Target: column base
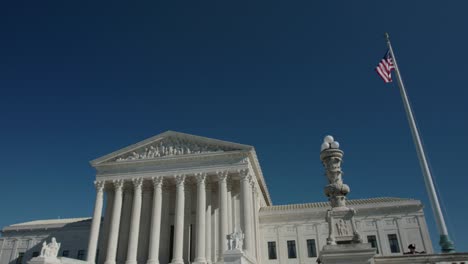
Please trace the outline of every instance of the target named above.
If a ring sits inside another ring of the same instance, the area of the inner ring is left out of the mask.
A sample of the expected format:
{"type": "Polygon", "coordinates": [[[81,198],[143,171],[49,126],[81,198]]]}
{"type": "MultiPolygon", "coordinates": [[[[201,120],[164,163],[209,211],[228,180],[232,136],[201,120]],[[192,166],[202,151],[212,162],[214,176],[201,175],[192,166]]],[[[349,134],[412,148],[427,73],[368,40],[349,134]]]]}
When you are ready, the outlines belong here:
{"type": "Polygon", "coordinates": [[[195,258],[194,262],[191,263],[193,264],[207,264],[206,260],[197,260],[195,258]]]}
{"type": "Polygon", "coordinates": [[[116,264],[116,261],[114,260],[115,261],[107,260],[103,263],[106,264],[116,264]]]}
{"type": "Polygon", "coordinates": [[[442,254],[443,253],[455,253],[455,248],[454,243],[453,243],[448,235],[440,235],[440,239],[439,244],[441,247],[442,254]]]}
{"type": "Polygon", "coordinates": [[[135,260],[128,260],[124,263],[127,264],[137,264],[137,261],[135,260]]]}
{"type": "Polygon", "coordinates": [[[147,264],[159,264],[159,260],[155,259],[148,259],[146,263],[147,264]]]}
{"type": "Polygon", "coordinates": [[[184,263],[183,259],[174,259],[168,264],[184,264],[184,263]]]}

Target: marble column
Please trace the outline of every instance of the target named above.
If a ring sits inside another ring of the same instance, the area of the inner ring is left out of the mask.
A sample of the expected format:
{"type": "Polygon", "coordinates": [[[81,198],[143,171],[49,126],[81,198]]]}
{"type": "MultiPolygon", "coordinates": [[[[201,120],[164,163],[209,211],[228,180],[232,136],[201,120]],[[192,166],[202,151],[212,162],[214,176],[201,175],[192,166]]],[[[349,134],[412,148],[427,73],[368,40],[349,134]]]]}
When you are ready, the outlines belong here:
{"type": "Polygon", "coordinates": [[[206,241],[205,253],[206,261],[208,264],[212,264],[211,251],[211,235],[212,223],[211,219],[212,215],[211,190],[211,183],[206,183],[206,204],[205,225],[205,229],[206,233],[205,237],[206,241]]]}
{"type": "Polygon", "coordinates": [[[163,177],[159,177],[153,177],[152,180],[154,189],[152,209],[151,225],[150,230],[149,253],[147,264],[159,264],[159,253],[160,237],[161,221],[162,199],[162,189],[163,177]]]}
{"type": "Polygon", "coordinates": [[[132,180],[134,190],[132,212],[130,224],[129,239],[127,253],[127,257],[126,264],[136,264],[137,262],[138,237],[139,231],[141,214],[142,196],[142,190],[143,178],[136,178],[132,180]]]}
{"type": "Polygon", "coordinates": [[[185,175],[175,175],[176,185],[176,196],[175,213],[174,236],[173,258],[171,261],[172,264],[184,264],[183,257],[183,246],[184,224],[184,219],[185,197],[185,192],[184,187],[185,179],[185,175]]]}
{"type": "Polygon", "coordinates": [[[228,220],[228,234],[232,233],[234,228],[233,225],[233,217],[232,194],[232,183],[228,178],[227,187],[227,202],[228,220]]]}
{"type": "Polygon", "coordinates": [[[109,239],[108,244],[105,264],[116,264],[116,258],[118,239],[119,233],[120,219],[122,207],[122,190],[124,182],[123,180],[114,180],[113,183],[115,191],[114,192],[114,198],[112,214],[111,225],[109,235],[109,239]]]}
{"type": "MultiPolygon", "coordinates": [[[[258,259],[259,243],[259,235],[258,233],[259,229],[257,223],[258,218],[257,215],[257,188],[255,182],[256,181],[251,181],[252,193],[251,192],[252,198],[252,209],[253,207],[252,214],[252,219],[251,219],[254,232],[253,231],[252,240],[252,245],[255,245],[252,254],[255,255],[256,259],[258,259]]],[[[299,242],[298,240],[297,250],[297,254],[299,257],[299,251],[300,245],[299,247],[299,242]]]]}
{"type": "Polygon", "coordinates": [[[216,173],[218,176],[219,194],[219,248],[218,261],[223,263],[223,255],[227,248],[228,221],[227,200],[227,181],[228,171],[221,171],[216,173]]]}
{"type": "Polygon", "coordinates": [[[113,188],[109,188],[104,190],[104,195],[106,202],[106,204],[104,214],[104,222],[102,228],[101,239],[98,239],[98,244],[99,242],[98,248],[102,249],[100,250],[98,254],[98,264],[104,264],[104,263],[107,258],[107,251],[106,251],[108,243],[110,228],[111,222],[112,216],[111,218],[112,213],[114,198],[114,193],[113,188]]]}
{"type": "Polygon", "coordinates": [[[197,187],[197,204],[196,235],[196,249],[194,263],[206,263],[205,252],[206,245],[205,238],[206,233],[205,232],[205,228],[206,214],[205,210],[206,204],[206,173],[196,173],[197,187]]]}
{"type": "Polygon", "coordinates": [[[97,247],[99,233],[101,222],[102,211],[103,205],[103,197],[104,181],[95,181],[96,197],[94,211],[89,238],[87,257],[87,262],[91,264],[95,263],[97,247]]]}
{"type": "Polygon", "coordinates": [[[244,248],[248,255],[253,253],[252,241],[253,241],[252,237],[253,233],[252,222],[252,193],[251,186],[250,182],[252,177],[247,169],[239,171],[241,184],[240,185],[241,189],[240,191],[241,195],[242,207],[242,212],[244,228],[243,232],[245,236],[244,239],[244,248]]]}

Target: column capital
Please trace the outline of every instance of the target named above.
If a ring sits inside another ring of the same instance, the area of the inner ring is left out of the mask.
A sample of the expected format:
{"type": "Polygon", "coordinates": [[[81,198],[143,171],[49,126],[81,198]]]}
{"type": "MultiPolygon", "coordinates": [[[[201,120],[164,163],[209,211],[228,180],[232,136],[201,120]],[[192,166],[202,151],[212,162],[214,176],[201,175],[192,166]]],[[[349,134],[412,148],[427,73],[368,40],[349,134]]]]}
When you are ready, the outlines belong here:
{"type": "Polygon", "coordinates": [[[197,184],[205,184],[206,182],[207,173],[196,173],[195,175],[196,181],[197,179],[197,184]]]}
{"type": "Polygon", "coordinates": [[[134,178],[133,180],[132,178],[133,187],[134,185],[134,190],[140,189],[141,190],[143,183],[143,178],[134,178]]]}
{"type": "Polygon", "coordinates": [[[247,168],[243,169],[240,169],[236,171],[239,173],[239,174],[241,178],[242,179],[248,176],[249,176],[249,169],[247,168]]]}
{"type": "Polygon", "coordinates": [[[163,176],[156,176],[151,178],[154,189],[159,188],[161,188],[163,184],[163,176]]]}
{"type": "Polygon", "coordinates": [[[181,187],[183,187],[185,182],[186,176],[184,175],[176,175],[174,176],[176,183],[177,187],[183,186],[181,187]]]}
{"type": "Polygon", "coordinates": [[[241,181],[246,181],[250,183],[252,180],[252,176],[247,169],[245,170],[240,170],[239,173],[241,181]]]}
{"type": "Polygon", "coordinates": [[[228,175],[228,171],[226,170],[222,170],[224,171],[217,171],[216,173],[218,177],[219,181],[226,181],[228,175]]]}
{"type": "Polygon", "coordinates": [[[114,186],[114,189],[117,191],[122,191],[123,186],[124,184],[124,180],[120,179],[116,180],[113,180],[112,182],[114,186]]]}
{"type": "Polygon", "coordinates": [[[94,181],[94,184],[97,192],[103,192],[104,187],[105,183],[105,181],[94,181]]]}

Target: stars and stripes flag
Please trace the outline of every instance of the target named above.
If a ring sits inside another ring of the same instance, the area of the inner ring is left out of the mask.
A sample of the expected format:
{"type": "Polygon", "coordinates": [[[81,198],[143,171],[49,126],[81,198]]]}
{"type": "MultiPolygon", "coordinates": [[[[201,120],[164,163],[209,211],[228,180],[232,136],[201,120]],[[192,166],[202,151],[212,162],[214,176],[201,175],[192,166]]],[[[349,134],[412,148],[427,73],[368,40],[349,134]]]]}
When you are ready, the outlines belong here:
{"type": "Polygon", "coordinates": [[[376,68],[376,71],[380,77],[384,80],[385,83],[389,83],[392,82],[391,71],[395,69],[394,63],[389,51],[388,50],[376,68]]]}

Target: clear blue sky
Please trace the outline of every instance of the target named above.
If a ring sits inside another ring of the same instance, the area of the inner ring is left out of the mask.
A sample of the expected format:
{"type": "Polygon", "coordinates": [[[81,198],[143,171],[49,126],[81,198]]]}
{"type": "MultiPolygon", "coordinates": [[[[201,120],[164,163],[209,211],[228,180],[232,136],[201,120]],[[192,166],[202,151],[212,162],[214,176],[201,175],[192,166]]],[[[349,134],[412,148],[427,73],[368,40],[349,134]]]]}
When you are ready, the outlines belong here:
{"type": "Polygon", "coordinates": [[[91,216],[95,197],[93,182],[95,174],[88,161],[167,130],[173,130],[247,144],[255,145],[274,204],[324,201],[323,188],[326,183],[319,157],[320,145],[325,134],[333,134],[345,152],[344,181],[351,186],[350,198],[393,196],[419,199],[424,202],[435,249],[438,238],[407,121],[397,87],[384,84],[373,69],[386,51],[383,32],[390,33],[447,215],[448,227],[459,251],[468,251],[467,211],[465,153],[468,130],[468,112],[466,78],[468,67],[467,48],[468,3],[461,1],[250,1],[127,1],[123,3],[116,1],[3,1],[0,5],[0,108],[1,226],[35,219],[91,216]]]}

